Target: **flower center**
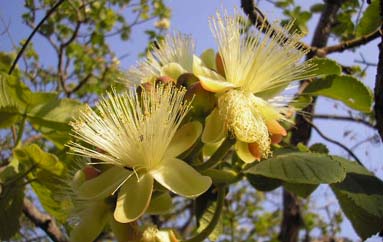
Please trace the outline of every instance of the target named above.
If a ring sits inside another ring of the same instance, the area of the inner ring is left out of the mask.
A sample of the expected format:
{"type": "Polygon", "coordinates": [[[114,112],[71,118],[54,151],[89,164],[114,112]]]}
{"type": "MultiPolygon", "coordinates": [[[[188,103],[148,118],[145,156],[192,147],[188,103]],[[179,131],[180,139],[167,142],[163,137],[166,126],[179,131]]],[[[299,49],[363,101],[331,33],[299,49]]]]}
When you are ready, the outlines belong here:
{"type": "Polygon", "coordinates": [[[244,92],[239,90],[231,90],[219,97],[218,102],[219,114],[224,118],[226,127],[233,132],[238,140],[248,143],[257,143],[262,154],[262,157],[267,157],[270,152],[270,140],[268,130],[264,120],[263,119],[261,113],[254,104],[254,100],[253,94],[244,92]]]}

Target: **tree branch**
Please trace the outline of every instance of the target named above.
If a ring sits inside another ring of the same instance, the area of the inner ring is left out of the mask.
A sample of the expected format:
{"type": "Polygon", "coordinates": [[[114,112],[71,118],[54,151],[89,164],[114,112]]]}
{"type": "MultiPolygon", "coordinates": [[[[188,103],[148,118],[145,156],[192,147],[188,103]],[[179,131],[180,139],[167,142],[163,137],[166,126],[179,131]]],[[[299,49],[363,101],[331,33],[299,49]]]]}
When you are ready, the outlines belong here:
{"type": "Polygon", "coordinates": [[[318,49],[318,53],[324,54],[325,55],[330,54],[336,52],[342,52],[348,49],[349,49],[361,46],[367,44],[373,40],[374,40],[382,35],[380,29],[378,29],[366,35],[355,39],[342,42],[336,45],[323,47],[323,48],[318,49]]]}
{"type": "Polygon", "coordinates": [[[35,34],[41,26],[49,17],[52,13],[56,11],[56,9],[66,0],[60,0],[49,10],[48,10],[46,14],[43,18],[33,30],[31,34],[28,37],[26,41],[23,45],[21,49],[18,53],[16,57],[16,58],[12,64],[12,65],[9,70],[8,74],[12,74],[13,71],[18,61],[22,55],[26,48],[29,43],[32,39],[35,34]]]}
{"type": "Polygon", "coordinates": [[[332,143],[342,148],[343,149],[352,157],[362,166],[364,167],[364,166],[359,159],[352,151],[352,150],[348,148],[348,147],[344,145],[340,142],[331,138],[327,137],[323,132],[310,121],[308,120],[306,120],[311,127],[324,139],[327,141],[332,143]]]}
{"type": "Polygon", "coordinates": [[[26,217],[28,217],[33,223],[44,231],[53,241],[58,242],[66,242],[67,240],[63,234],[60,230],[55,222],[49,215],[41,213],[28,198],[24,198],[23,205],[23,211],[26,217]]]}
{"type": "Polygon", "coordinates": [[[376,126],[369,122],[361,118],[349,116],[342,116],[326,114],[315,114],[311,116],[315,119],[329,119],[343,121],[347,121],[359,123],[371,128],[375,129],[376,127],[376,126]]]}

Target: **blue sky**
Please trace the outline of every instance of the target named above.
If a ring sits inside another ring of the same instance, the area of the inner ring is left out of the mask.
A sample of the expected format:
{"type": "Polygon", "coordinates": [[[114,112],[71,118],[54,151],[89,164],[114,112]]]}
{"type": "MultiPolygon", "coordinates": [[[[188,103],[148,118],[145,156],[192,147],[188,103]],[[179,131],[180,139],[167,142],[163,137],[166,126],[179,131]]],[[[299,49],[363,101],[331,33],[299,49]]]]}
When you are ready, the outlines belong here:
{"type": "MultiPolygon", "coordinates": [[[[230,11],[236,6],[239,8],[240,0],[195,0],[191,1],[183,0],[167,0],[166,2],[172,10],[171,31],[176,30],[184,33],[191,34],[196,41],[197,54],[208,48],[216,48],[214,40],[210,32],[207,19],[223,6],[230,11]]],[[[361,125],[344,122],[320,120],[316,120],[315,123],[320,129],[330,137],[338,140],[350,147],[359,141],[376,133],[375,131],[361,125]],[[344,132],[351,130],[355,140],[348,138],[344,138],[344,132]]],[[[31,30],[20,22],[20,17],[23,11],[23,0],[16,1],[0,0],[0,15],[5,24],[9,26],[10,33],[15,43],[18,44],[20,40],[26,38],[29,34],[31,30]]],[[[116,39],[110,40],[116,53],[129,55],[121,63],[121,68],[126,69],[136,61],[138,53],[142,52],[146,46],[147,37],[142,33],[145,27],[153,25],[153,21],[134,29],[133,38],[126,42],[122,42],[116,39]]],[[[379,177],[383,178],[383,163],[380,158],[383,153],[383,147],[381,143],[374,146],[367,143],[355,149],[355,152],[361,159],[369,169],[377,173],[379,177]]],[[[335,103],[324,98],[320,98],[317,107],[317,112],[323,114],[332,114],[335,112],[340,115],[347,115],[347,108],[343,105],[337,102],[335,103]]],[[[40,55],[46,57],[45,59],[41,58],[42,64],[47,65],[50,63],[49,56],[53,56],[53,50],[45,47],[49,45],[41,37],[35,36],[33,42],[40,55]]],[[[376,62],[378,52],[376,47],[379,42],[375,41],[357,51],[362,53],[367,60],[371,62],[376,62]]],[[[349,51],[339,55],[335,54],[330,56],[345,65],[352,65],[356,59],[360,59],[358,53],[353,53],[349,51]]],[[[259,8],[267,14],[270,19],[274,20],[282,17],[279,11],[271,8],[271,5],[265,1],[261,1],[259,8]]],[[[7,35],[2,35],[0,38],[0,51],[8,51],[12,48],[12,44],[7,35]]],[[[366,77],[363,81],[372,88],[375,78],[376,70],[370,67],[366,77]]],[[[350,224],[346,222],[343,226],[343,230],[342,234],[354,239],[357,238],[355,233],[350,228],[350,224]]],[[[310,34],[302,41],[310,43],[311,36],[319,16],[314,16],[309,25],[310,34]]],[[[344,156],[347,154],[343,150],[330,144],[331,153],[344,156]]],[[[310,143],[324,142],[314,131],[310,143]]],[[[322,188],[314,194],[313,200],[317,200],[326,189],[322,188]]],[[[303,3],[303,8],[307,8],[313,3],[319,1],[306,1],[300,0],[299,2],[303,3]]],[[[4,24],[0,21],[0,33],[4,28],[4,24]]],[[[333,39],[329,43],[336,43],[333,39]]]]}

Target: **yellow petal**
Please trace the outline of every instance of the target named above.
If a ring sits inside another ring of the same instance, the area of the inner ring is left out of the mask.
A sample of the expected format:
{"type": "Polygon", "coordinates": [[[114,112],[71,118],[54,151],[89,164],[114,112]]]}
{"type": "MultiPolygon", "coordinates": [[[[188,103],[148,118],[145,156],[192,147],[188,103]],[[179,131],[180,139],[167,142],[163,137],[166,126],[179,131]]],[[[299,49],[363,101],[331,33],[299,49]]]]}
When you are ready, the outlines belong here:
{"type": "Polygon", "coordinates": [[[255,158],[249,150],[248,145],[249,144],[244,142],[238,141],[237,141],[235,145],[235,149],[237,154],[240,159],[246,163],[251,163],[255,161],[255,158]]]}
{"type": "Polygon", "coordinates": [[[181,196],[193,198],[198,196],[203,193],[211,186],[212,182],[211,178],[207,176],[203,176],[199,173],[193,168],[189,165],[180,159],[172,158],[163,161],[158,169],[151,171],[152,175],[156,181],[169,190],[181,196]]]}
{"type": "Polygon", "coordinates": [[[83,199],[93,200],[94,199],[100,199],[105,198],[112,194],[115,190],[131,173],[131,171],[117,166],[113,166],[96,177],[92,179],[86,181],[82,183],[79,187],[78,191],[78,196],[83,199]]]}
{"type": "Polygon", "coordinates": [[[212,143],[217,143],[221,141],[225,138],[227,131],[224,122],[222,118],[219,114],[219,112],[217,108],[216,107],[206,119],[205,123],[205,127],[202,134],[201,139],[203,143],[211,144],[212,143]]]}
{"type": "Polygon", "coordinates": [[[224,77],[220,75],[216,72],[211,70],[203,65],[202,61],[196,56],[194,56],[193,63],[193,72],[199,79],[203,88],[208,91],[213,92],[220,93],[232,88],[236,87],[235,85],[231,83],[226,81],[224,77]]]}
{"type": "Polygon", "coordinates": [[[214,50],[215,49],[209,48],[202,53],[200,57],[203,62],[203,63],[207,68],[215,70],[216,68],[216,63],[215,56],[216,54],[214,50]]]}
{"type": "Polygon", "coordinates": [[[182,66],[177,63],[171,63],[164,65],[161,69],[161,76],[167,76],[172,78],[175,80],[177,80],[180,75],[187,72],[182,66]]]}
{"type": "Polygon", "coordinates": [[[114,215],[115,220],[121,223],[126,223],[134,221],[144,214],[149,205],[153,188],[153,179],[150,174],[145,174],[140,177],[139,182],[136,177],[132,177],[125,182],[120,189],[118,193],[118,197],[115,210],[114,215]]]}
{"type": "Polygon", "coordinates": [[[154,214],[158,215],[159,214],[163,214],[169,212],[172,207],[172,200],[170,195],[169,192],[165,192],[159,193],[161,192],[157,192],[153,194],[150,204],[146,212],[148,214],[154,214]]]}
{"type": "Polygon", "coordinates": [[[80,216],[80,220],[79,224],[75,226],[70,235],[70,241],[75,242],[91,242],[95,240],[102,231],[108,219],[108,205],[103,202],[105,201],[99,201],[97,202],[93,202],[89,203],[87,208],[81,212],[80,216]]]}
{"type": "Polygon", "coordinates": [[[175,157],[186,151],[188,149],[193,145],[200,135],[202,131],[202,126],[198,121],[194,121],[186,124],[179,128],[172,140],[165,154],[169,157],[175,157]]]}

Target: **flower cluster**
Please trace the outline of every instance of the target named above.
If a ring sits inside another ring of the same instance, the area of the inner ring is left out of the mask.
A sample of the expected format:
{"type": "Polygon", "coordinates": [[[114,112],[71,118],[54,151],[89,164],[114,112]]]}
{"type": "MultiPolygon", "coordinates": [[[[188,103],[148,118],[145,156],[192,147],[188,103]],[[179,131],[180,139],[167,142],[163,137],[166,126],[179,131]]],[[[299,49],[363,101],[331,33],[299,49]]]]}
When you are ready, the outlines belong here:
{"type": "MultiPolygon", "coordinates": [[[[195,45],[191,37],[178,33],[169,35],[148,53],[147,57],[128,70],[126,83],[129,91],[119,94],[115,92],[109,93],[93,108],[87,107],[81,113],[78,119],[71,123],[76,141],[69,143],[72,152],[92,159],[91,165],[99,170],[96,175],[81,182],[76,188],[77,197],[97,208],[109,203],[103,216],[90,209],[80,212],[83,221],[91,221],[94,214],[108,219],[113,223],[133,223],[146,212],[155,212],[156,203],[167,203],[171,200],[164,188],[173,193],[189,198],[194,198],[204,193],[212,185],[212,178],[202,175],[188,163],[179,158],[181,154],[190,149],[200,137],[204,144],[220,144],[227,135],[236,139],[235,149],[239,157],[247,163],[269,157],[271,153],[270,147],[272,143],[279,143],[287,133],[280,121],[287,121],[284,115],[285,109],[279,101],[284,99],[277,96],[293,81],[311,77],[314,66],[306,62],[300,63],[301,58],[308,52],[299,45],[300,34],[290,32],[292,25],[282,28],[276,22],[270,26],[260,23],[260,28],[245,35],[241,32],[241,24],[236,16],[229,16],[226,12],[210,19],[210,26],[218,46],[218,52],[209,49],[199,57],[194,55],[195,45]],[[201,109],[203,115],[194,113],[188,115],[189,109],[201,109]],[[199,121],[203,120],[204,128],[199,121]]],[[[93,234],[89,238],[99,233],[103,226],[99,226],[95,233],[85,222],[80,222],[81,228],[93,234]]],[[[81,232],[77,229],[74,234],[81,232]]]]}

